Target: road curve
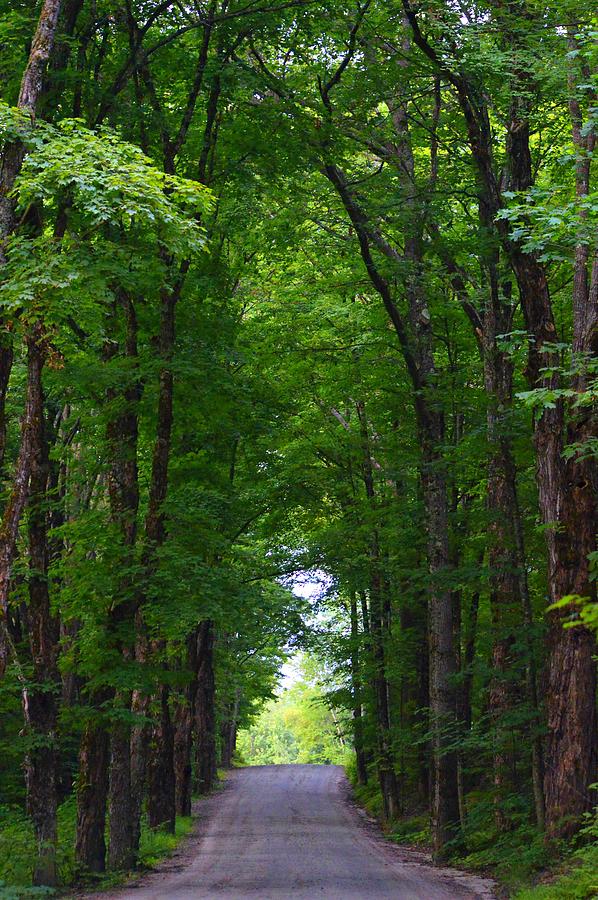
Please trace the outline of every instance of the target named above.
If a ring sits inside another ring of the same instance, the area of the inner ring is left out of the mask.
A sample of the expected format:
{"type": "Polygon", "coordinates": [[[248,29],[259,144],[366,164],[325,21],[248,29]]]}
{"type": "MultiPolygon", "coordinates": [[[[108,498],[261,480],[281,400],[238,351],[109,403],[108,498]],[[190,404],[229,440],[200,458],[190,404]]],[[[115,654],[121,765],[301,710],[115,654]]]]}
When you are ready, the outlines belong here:
{"type": "Polygon", "coordinates": [[[347,785],[341,768],[335,766],[289,765],[254,767],[234,771],[224,791],[199,806],[200,824],[198,836],[172,865],[143,879],[136,885],[108,895],[119,900],[213,900],[219,898],[229,900],[316,900],[451,900],[476,900],[493,897],[486,881],[423,863],[419,853],[390,846],[364,825],[347,800],[347,785]]]}

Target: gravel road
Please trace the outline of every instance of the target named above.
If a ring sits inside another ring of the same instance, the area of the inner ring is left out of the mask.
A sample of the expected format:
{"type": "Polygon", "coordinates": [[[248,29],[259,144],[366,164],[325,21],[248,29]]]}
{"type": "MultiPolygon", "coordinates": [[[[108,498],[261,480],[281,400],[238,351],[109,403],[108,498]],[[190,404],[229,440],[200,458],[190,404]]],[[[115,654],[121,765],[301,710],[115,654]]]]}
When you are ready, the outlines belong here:
{"type": "Polygon", "coordinates": [[[335,766],[287,765],[254,767],[233,771],[224,790],[198,805],[199,822],[197,833],[173,860],[131,886],[103,896],[104,900],[194,900],[218,898],[229,900],[317,900],[451,900],[477,900],[494,897],[489,883],[472,875],[431,866],[421,852],[392,846],[378,835],[376,828],[366,821],[348,801],[348,788],[342,769],[335,766]]]}

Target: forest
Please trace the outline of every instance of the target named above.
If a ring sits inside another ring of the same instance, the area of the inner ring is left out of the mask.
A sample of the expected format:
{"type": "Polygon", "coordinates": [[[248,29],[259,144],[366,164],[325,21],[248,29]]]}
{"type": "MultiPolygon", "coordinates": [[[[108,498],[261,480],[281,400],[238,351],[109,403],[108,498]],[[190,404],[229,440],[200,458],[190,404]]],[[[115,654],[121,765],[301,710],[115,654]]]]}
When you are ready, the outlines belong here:
{"type": "Polygon", "coordinates": [[[106,0],[0,0],[0,896],[27,897],[114,878],[141,866],[190,819],[193,797],[208,793],[232,762],[269,761],[250,746],[251,726],[274,696],[287,657],[301,651],[314,669],[305,686],[293,688],[306,732],[290,749],[273,761],[345,762],[356,791],[395,836],[414,820],[437,860],[496,872],[509,896],[562,860],[575,872],[533,897],[598,897],[598,748],[597,715],[598,196],[593,175],[598,112],[598,19],[590,0],[106,0]],[[312,756],[316,732],[328,741],[312,756]]]}

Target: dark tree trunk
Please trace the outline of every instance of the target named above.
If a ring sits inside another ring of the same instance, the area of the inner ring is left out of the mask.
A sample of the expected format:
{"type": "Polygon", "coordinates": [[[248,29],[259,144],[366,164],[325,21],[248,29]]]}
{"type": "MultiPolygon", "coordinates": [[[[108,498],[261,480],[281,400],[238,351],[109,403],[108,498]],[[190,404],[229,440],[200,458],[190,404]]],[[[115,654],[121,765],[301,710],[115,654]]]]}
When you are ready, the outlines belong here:
{"type": "MultiPolygon", "coordinates": [[[[108,402],[123,400],[121,411],[108,423],[107,438],[111,462],[108,474],[108,490],[112,520],[119,529],[123,548],[123,565],[129,570],[133,563],[133,550],[136,542],[139,495],[137,453],[138,429],[138,405],[141,390],[137,375],[133,372],[130,382],[122,392],[122,398],[114,388],[108,392],[108,402]]],[[[109,865],[112,870],[128,870],[134,865],[136,853],[131,782],[130,725],[120,717],[118,712],[110,731],[110,777],[109,800],[110,816],[109,865]]],[[[113,606],[108,626],[109,638],[125,663],[133,658],[134,650],[134,621],[137,599],[134,585],[129,576],[120,583],[121,594],[113,606]]],[[[125,327],[124,356],[135,363],[137,359],[137,324],[135,308],[132,299],[123,292],[118,299],[123,311],[125,327]]],[[[131,707],[131,691],[119,690],[115,699],[115,706],[126,713],[131,707]]],[[[112,340],[108,357],[116,356],[118,344],[112,340]]]]}
{"type": "MultiPolygon", "coordinates": [[[[390,716],[389,689],[386,673],[386,636],[388,632],[388,621],[384,602],[379,539],[376,525],[373,526],[370,541],[370,581],[369,636],[374,668],[373,682],[376,718],[377,755],[377,766],[386,819],[395,819],[401,814],[401,802],[399,786],[395,769],[390,716]]],[[[360,426],[362,462],[362,475],[366,496],[373,512],[377,502],[370,445],[369,430],[365,409],[362,403],[356,403],[356,409],[360,426]]]]}
{"type": "Polygon", "coordinates": [[[77,798],[77,827],[75,849],[75,856],[78,866],[85,872],[100,873],[105,871],[106,846],[105,841],[106,805],[108,790],[109,752],[108,733],[104,723],[97,719],[87,722],[82,738],[79,759],[77,798]]]}
{"type": "MultiPolygon", "coordinates": [[[[168,476],[173,420],[174,378],[172,363],[175,343],[176,307],[189,266],[188,262],[183,262],[173,287],[162,291],[159,341],[161,362],[159,381],[156,436],[153,453],[148,509],[145,524],[145,539],[144,562],[150,579],[156,564],[156,553],[166,540],[166,525],[163,505],[167,495],[168,485],[168,476]]],[[[174,831],[175,813],[174,734],[170,713],[168,685],[162,685],[158,694],[159,718],[153,729],[153,741],[155,753],[150,754],[147,765],[148,779],[148,817],[152,827],[163,824],[174,831]]],[[[152,653],[157,656],[164,653],[165,641],[156,641],[152,647],[152,653]]]]}
{"type": "MultiPolygon", "coordinates": [[[[596,802],[588,787],[595,781],[598,757],[596,707],[596,647],[593,635],[583,628],[565,629],[562,622],[570,610],[562,610],[551,615],[549,638],[550,653],[547,676],[548,735],[545,780],[546,820],[549,835],[566,836],[575,831],[583,815],[596,802]]],[[[596,602],[596,584],[592,576],[589,559],[596,551],[598,481],[594,462],[586,455],[575,453],[565,462],[549,428],[537,431],[537,447],[546,450],[539,459],[538,471],[545,489],[540,491],[545,523],[556,523],[548,529],[549,567],[552,601],[574,594],[596,602]],[[558,475],[561,482],[553,486],[558,475]]],[[[576,359],[595,358],[598,351],[598,259],[591,259],[590,246],[583,238],[584,221],[575,251],[572,301],[573,321],[572,351],[576,359]]],[[[572,139],[577,152],[576,175],[576,195],[583,203],[590,190],[591,160],[596,144],[596,129],[583,130],[583,112],[573,87],[575,78],[572,70],[569,78],[572,139]]],[[[595,403],[591,410],[577,409],[574,401],[569,401],[568,424],[564,438],[566,445],[582,445],[598,436],[598,415],[595,403]]],[[[583,370],[573,380],[573,389],[582,394],[588,387],[587,376],[583,370]]],[[[574,25],[569,31],[571,50],[577,50],[574,25]]],[[[583,62],[579,76],[587,81],[591,73],[583,62]]],[[[571,66],[577,65],[577,59],[571,54],[571,66]]]]}
{"type": "Polygon", "coordinates": [[[192,804],[192,745],[193,723],[193,711],[184,699],[178,704],[175,715],[174,759],[175,779],[175,806],[177,815],[190,817],[192,804]]]}
{"type": "MultiPolygon", "coordinates": [[[[472,703],[473,669],[475,654],[480,593],[476,590],[471,597],[463,640],[463,648],[461,664],[462,684],[457,696],[457,719],[459,726],[466,738],[471,730],[472,718],[472,703]]],[[[466,809],[465,798],[467,790],[467,782],[465,770],[466,755],[462,753],[459,762],[458,779],[459,803],[461,822],[466,821],[466,809]]]]}
{"type": "MultiPolygon", "coordinates": [[[[42,89],[43,76],[53,47],[61,4],[60,0],[44,0],[33,39],[26,68],[23,74],[17,104],[18,108],[27,112],[34,121],[38,103],[42,89]]],[[[5,241],[12,232],[15,224],[14,219],[15,201],[11,193],[22,165],[25,154],[25,147],[21,141],[13,141],[5,145],[0,164],[0,267],[5,261],[5,241]]]]}
{"type": "Polygon", "coordinates": [[[147,770],[148,786],[148,821],[151,828],[162,827],[174,834],[176,814],[175,805],[174,744],[174,731],[170,713],[169,697],[170,693],[168,686],[162,685],[159,698],[160,707],[158,720],[153,726],[147,770]]]}
{"type": "Polygon", "coordinates": [[[381,586],[378,574],[373,571],[370,594],[370,632],[374,669],[373,682],[376,714],[377,756],[378,775],[383,801],[385,819],[390,820],[398,818],[402,812],[399,786],[394,763],[389,702],[388,683],[385,673],[386,668],[385,657],[381,586]]]}
{"type": "Polygon", "coordinates": [[[447,742],[447,723],[452,726],[455,721],[455,703],[453,681],[455,670],[455,657],[452,642],[452,604],[450,591],[439,588],[439,581],[450,566],[448,539],[448,502],[446,482],[440,447],[443,439],[443,416],[433,403],[433,379],[434,369],[431,341],[431,320],[421,288],[419,258],[421,250],[417,233],[406,235],[406,251],[408,244],[412,268],[407,286],[409,299],[409,329],[394,301],[390,286],[377,267],[372,254],[372,245],[378,246],[384,254],[395,260],[397,255],[381,238],[350,190],[345,175],[337,166],[327,163],[324,172],[337,191],[356,232],[363,261],[372,284],[382,300],[398,339],[413,390],[413,398],[422,452],[422,480],[428,537],[428,561],[432,582],[429,598],[429,688],[433,767],[433,784],[431,812],[436,857],[440,858],[447,842],[456,838],[459,828],[456,753],[445,746],[447,742]]]}
{"type": "MultiPolygon", "coordinates": [[[[131,790],[131,757],[130,744],[131,728],[126,722],[117,722],[110,727],[110,767],[109,790],[110,828],[108,860],[110,869],[118,871],[131,869],[135,862],[132,795],[131,790]]],[[[122,698],[127,703],[126,698],[122,698]]]]}
{"type": "Polygon", "coordinates": [[[16,652],[8,626],[8,601],[11,577],[19,526],[28,495],[31,468],[36,440],[36,431],[39,427],[39,418],[43,413],[39,406],[42,393],[42,374],[46,353],[40,325],[36,325],[27,339],[27,390],[24,414],[21,427],[20,446],[12,481],[11,491],[5,507],[0,530],[0,677],[4,672],[10,657],[16,660],[16,652]]]}
{"type": "Polygon", "coordinates": [[[216,747],[214,649],[215,634],[214,623],[209,620],[201,623],[198,632],[198,681],[195,717],[196,745],[196,777],[197,793],[202,794],[208,793],[214,785],[216,778],[216,747]]]}
{"type": "Polygon", "coordinates": [[[6,449],[7,429],[6,402],[13,360],[13,351],[12,338],[10,334],[3,334],[1,339],[0,348],[0,478],[3,474],[4,462],[6,449]]]}
{"type": "Polygon", "coordinates": [[[448,568],[449,552],[446,480],[435,453],[424,450],[424,465],[422,474],[423,490],[428,526],[428,560],[433,581],[428,606],[429,674],[429,700],[432,749],[432,784],[431,813],[435,857],[439,860],[443,857],[447,843],[457,837],[460,820],[458,796],[457,755],[453,746],[456,710],[454,679],[456,674],[456,660],[453,643],[453,617],[451,592],[441,588],[437,581],[448,568]]]}
{"type": "MultiPolygon", "coordinates": [[[[32,450],[31,443],[34,426],[32,408],[35,403],[36,382],[41,387],[41,373],[46,355],[42,348],[43,328],[36,324],[30,331],[28,338],[28,390],[21,432],[21,443],[9,498],[4,512],[0,534],[0,675],[3,674],[9,656],[15,653],[7,626],[8,594],[19,525],[27,497],[32,450]]],[[[53,47],[60,8],[60,0],[44,0],[30,48],[28,61],[22,77],[17,106],[28,113],[33,123],[42,87],[43,75],[53,47]]],[[[0,161],[0,268],[6,263],[6,242],[15,228],[15,201],[12,192],[25,156],[25,148],[21,141],[6,142],[0,161]]],[[[0,349],[0,466],[4,456],[6,440],[5,400],[13,361],[12,338],[4,322],[6,332],[3,336],[0,349]]]]}
{"type": "Polygon", "coordinates": [[[33,687],[23,690],[23,704],[25,724],[31,746],[26,755],[25,766],[28,811],[33,821],[37,848],[33,877],[33,884],[55,886],[57,882],[56,854],[57,826],[56,816],[57,808],[56,773],[57,760],[56,733],[57,716],[56,699],[59,683],[56,665],[56,649],[58,626],[51,613],[48,577],[48,526],[47,497],[50,465],[44,413],[40,358],[34,370],[35,376],[31,388],[35,398],[35,410],[32,422],[30,491],[29,506],[29,552],[30,560],[28,621],[33,670],[33,687]]]}
{"type": "Polygon", "coordinates": [[[176,709],[175,720],[174,762],[175,774],[175,801],[177,814],[184,816],[191,816],[192,794],[192,759],[193,727],[195,715],[196,697],[198,685],[197,676],[198,654],[198,634],[200,625],[187,640],[187,667],[190,679],[186,689],[184,698],[179,702],[176,709]]]}
{"type": "MultiPolygon", "coordinates": [[[[151,733],[151,727],[148,721],[150,700],[144,692],[134,690],[131,705],[132,714],[139,719],[139,723],[134,725],[131,731],[130,747],[131,759],[131,788],[132,822],[133,835],[132,841],[135,854],[138,854],[141,832],[141,817],[146,789],[148,756],[151,733]]],[[[143,633],[143,626],[138,615],[138,629],[140,633],[136,647],[136,657],[140,662],[144,662],[146,657],[146,643],[143,633]]]]}
{"type": "Polygon", "coordinates": [[[228,769],[232,768],[234,754],[236,748],[237,722],[239,706],[241,696],[240,689],[236,687],[233,701],[228,711],[227,717],[221,726],[221,764],[223,768],[228,769]]]}
{"type": "MultiPolygon", "coordinates": [[[[497,274],[498,254],[494,248],[487,255],[487,268],[490,285],[484,313],[482,346],[485,384],[488,399],[487,416],[487,430],[489,449],[487,504],[489,518],[488,529],[489,542],[488,559],[490,574],[490,597],[493,635],[492,658],[493,675],[490,686],[489,703],[493,726],[495,807],[495,818],[498,829],[504,831],[510,827],[510,821],[504,801],[513,790],[514,748],[510,742],[513,729],[504,723],[516,701],[513,668],[515,664],[514,647],[516,636],[522,625],[519,564],[513,526],[516,509],[516,472],[505,416],[512,402],[512,362],[497,346],[498,336],[510,332],[512,309],[501,300],[497,274]]],[[[493,223],[481,222],[484,229],[491,228],[493,223]]]]}
{"type": "MultiPolygon", "coordinates": [[[[583,814],[591,809],[593,800],[588,787],[595,779],[597,752],[595,639],[583,626],[571,630],[563,626],[571,610],[566,607],[550,614],[548,642],[549,655],[546,680],[547,736],[545,782],[546,826],[550,836],[568,837],[579,828],[583,814]]],[[[547,528],[549,598],[553,604],[568,596],[596,597],[596,587],[591,575],[589,557],[596,549],[596,478],[592,463],[574,453],[566,461],[563,455],[566,446],[581,445],[598,434],[595,410],[589,415],[578,410],[570,400],[567,417],[564,403],[558,401],[554,409],[543,409],[536,418],[534,439],[537,457],[537,478],[541,516],[547,528]]],[[[531,335],[527,374],[531,388],[559,388],[558,353],[547,348],[558,339],[545,271],[533,254],[525,254],[505,230],[504,239],[519,289],[526,326],[531,335]]],[[[586,261],[577,257],[574,264],[572,353],[596,354],[597,344],[598,303],[588,286],[586,261]]],[[[532,182],[527,111],[514,104],[508,149],[512,189],[524,191],[532,182]]],[[[575,377],[572,388],[583,393],[586,387],[584,374],[575,377]]],[[[582,197],[588,189],[578,169],[577,192],[582,197]]]]}
{"type": "Polygon", "coordinates": [[[361,669],[359,646],[360,641],[356,592],[352,590],[350,600],[351,655],[351,673],[353,700],[353,726],[354,746],[356,758],[357,776],[359,784],[365,785],[368,781],[367,754],[365,750],[363,729],[362,710],[361,669]]]}
{"type": "MultiPolygon", "coordinates": [[[[546,693],[548,735],[545,774],[546,828],[551,837],[572,835],[593,803],[588,787],[594,779],[597,754],[595,642],[593,635],[583,627],[563,628],[572,609],[562,607],[550,615],[546,693]]],[[[543,408],[536,417],[534,434],[540,513],[546,528],[549,599],[553,604],[571,595],[595,599],[595,584],[591,578],[588,556],[596,550],[596,485],[589,461],[574,454],[566,461],[562,454],[567,445],[582,443],[596,435],[595,416],[586,416],[569,401],[570,421],[566,428],[565,403],[559,400],[553,409],[543,408]]],[[[502,205],[501,185],[495,173],[491,127],[483,91],[461,73],[449,70],[422,34],[417,17],[408,0],[402,2],[417,45],[455,86],[467,127],[471,153],[478,172],[483,219],[494,224],[516,278],[527,331],[531,336],[526,374],[531,388],[559,390],[559,354],[550,348],[558,338],[545,269],[533,253],[523,252],[520,243],[512,240],[509,222],[495,218],[502,205]]],[[[515,72],[507,145],[508,187],[516,192],[528,189],[533,181],[529,134],[529,74],[515,72]]],[[[576,254],[573,295],[573,353],[595,353],[598,296],[588,286],[587,260],[576,254]]],[[[575,176],[578,196],[586,195],[588,181],[580,165],[575,176]]],[[[504,34],[517,52],[517,37],[504,34]]],[[[583,376],[573,387],[584,390],[583,376]]],[[[574,126],[574,143],[578,142],[574,126]]]]}

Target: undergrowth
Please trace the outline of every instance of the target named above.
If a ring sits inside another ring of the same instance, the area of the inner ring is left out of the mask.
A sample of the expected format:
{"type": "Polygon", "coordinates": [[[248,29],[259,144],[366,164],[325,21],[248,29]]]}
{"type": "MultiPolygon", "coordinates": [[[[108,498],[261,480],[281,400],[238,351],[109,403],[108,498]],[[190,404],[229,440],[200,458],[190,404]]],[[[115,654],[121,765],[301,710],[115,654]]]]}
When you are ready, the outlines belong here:
{"type": "Polygon", "coordinates": [[[524,888],[515,895],[515,900],[596,900],[598,896],[598,809],[592,815],[588,814],[586,826],[581,830],[579,838],[586,843],[567,855],[558,870],[553,871],[549,878],[532,887],[524,888]]]}
{"type": "MultiPolygon", "coordinates": [[[[37,900],[57,893],[47,888],[31,888],[33,862],[35,855],[35,843],[31,821],[19,807],[0,806],[0,900],[37,900]]],[[[173,852],[179,842],[192,829],[192,819],[188,817],[177,817],[174,836],[161,829],[150,829],[146,821],[142,821],[139,861],[139,868],[150,868],[156,865],[159,861],[173,852]]],[[[76,798],[70,798],[60,806],[58,813],[58,867],[60,883],[64,888],[75,882],[77,874],[74,855],[74,841],[76,825],[76,798]]],[[[109,887],[122,881],[122,875],[106,874],[94,880],[96,886],[109,887]]]]}
{"type": "MultiPolygon", "coordinates": [[[[587,826],[581,830],[578,840],[581,844],[577,849],[564,843],[547,845],[544,835],[528,821],[527,812],[529,805],[524,798],[513,797],[509,811],[513,825],[512,830],[501,834],[494,826],[493,804],[491,796],[480,793],[468,796],[468,815],[465,833],[465,847],[449,859],[449,863],[467,869],[491,874],[512,900],[598,900],[598,815],[589,816],[587,826]],[[559,868],[554,868],[556,859],[559,868]]],[[[427,814],[408,816],[382,825],[386,836],[396,843],[411,845],[429,845],[430,832],[427,814]]],[[[365,786],[357,784],[355,766],[351,764],[346,767],[348,777],[353,787],[354,800],[372,816],[382,822],[383,816],[383,804],[379,785],[374,775],[365,786]]]]}

